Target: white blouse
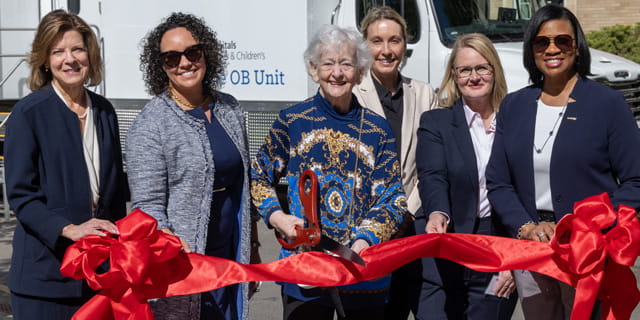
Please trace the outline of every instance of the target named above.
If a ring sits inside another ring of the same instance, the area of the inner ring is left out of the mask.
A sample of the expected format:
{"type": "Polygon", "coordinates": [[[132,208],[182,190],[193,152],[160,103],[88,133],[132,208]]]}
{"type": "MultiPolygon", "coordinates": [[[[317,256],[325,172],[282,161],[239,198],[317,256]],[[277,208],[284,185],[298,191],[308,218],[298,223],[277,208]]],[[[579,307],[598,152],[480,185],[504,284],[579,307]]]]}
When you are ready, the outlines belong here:
{"type": "MultiPolygon", "coordinates": [[[[85,122],[84,130],[82,134],[83,152],[85,162],[90,182],[92,207],[92,215],[94,215],[99,198],[99,182],[100,159],[99,146],[94,119],[92,102],[85,90],[85,95],[87,102],[86,114],[82,117],[86,117],[85,122]]],[[[55,92],[66,105],[66,102],[62,95],[54,85],[53,87],[55,92]]]]}
{"type": "Polygon", "coordinates": [[[550,182],[550,164],[554,142],[562,122],[566,106],[548,106],[538,99],[538,104],[535,125],[535,129],[533,153],[534,180],[535,186],[536,206],[537,210],[542,210],[553,211],[553,206],[550,182]]]}
{"type": "Polygon", "coordinates": [[[465,117],[467,121],[476,159],[478,175],[478,183],[479,187],[478,194],[478,206],[477,217],[482,218],[491,217],[491,206],[488,199],[488,190],[486,184],[486,178],[485,174],[487,165],[490,157],[495,134],[495,123],[496,125],[495,113],[493,114],[490,127],[487,130],[484,125],[483,120],[480,114],[470,109],[465,102],[464,107],[465,117]]]}

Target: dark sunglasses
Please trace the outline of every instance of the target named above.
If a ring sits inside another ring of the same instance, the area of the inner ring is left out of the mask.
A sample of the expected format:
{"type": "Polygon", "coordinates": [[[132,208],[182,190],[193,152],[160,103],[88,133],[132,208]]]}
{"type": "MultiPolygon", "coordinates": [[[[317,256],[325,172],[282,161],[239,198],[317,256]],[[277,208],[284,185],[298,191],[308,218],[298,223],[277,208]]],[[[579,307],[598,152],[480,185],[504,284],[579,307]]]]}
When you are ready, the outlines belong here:
{"type": "Polygon", "coordinates": [[[574,49],[574,45],[573,44],[574,38],[567,34],[562,34],[556,36],[552,38],[544,36],[536,36],[532,44],[534,52],[540,53],[545,51],[549,46],[553,42],[557,48],[563,51],[570,51],[574,49]]]}
{"type": "Polygon", "coordinates": [[[168,51],[160,53],[160,57],[163,63],[169,68],[173,68],[177,67],[180,63],[183,54],[190,62],[194,63],[198,61],[202,57],[204,45],[200,44],[196,44],[187,48],[183,52],[175,51],[168,51]]]}

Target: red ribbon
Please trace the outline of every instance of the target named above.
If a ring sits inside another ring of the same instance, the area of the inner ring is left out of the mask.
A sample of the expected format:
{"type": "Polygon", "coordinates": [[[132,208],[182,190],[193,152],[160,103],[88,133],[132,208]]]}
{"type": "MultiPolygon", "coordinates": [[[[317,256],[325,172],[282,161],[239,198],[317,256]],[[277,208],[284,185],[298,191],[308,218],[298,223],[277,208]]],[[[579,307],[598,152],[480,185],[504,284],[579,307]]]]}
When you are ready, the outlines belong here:
{"type": "Polygon", "coordinates": [[[101,291],[87,303],[74,315],[74,319],[154,319],[146,299],[198,293],[241,282],[258,281],[276,281],[307,284],[317,286],[338,286],[381,277],[417,258],[433,256],[451,260],[480,271],[491,272],[522,269],[542,273],[577,287],[577,291],[572,319],[588,319],[596,294],[603,302],[603,310],[608,319],[628,319],[640,299],[634,276],[630,269],[640,251],[640,227],[633,209],[622,206],[618,212],[613,211],[607,197],[603,194],[582,201],[575,206],[575,214],[567,216],[558,223],[556,237],[551,244],[490,236],[462,234],[427,234],[394,240],[367,248],[360,254],[367,263],[365,267],[319,252],[306,252],[284,259],[256,265],[244,265],[225,259],[181,252],[179,239],[157,230],[157,221],[138,209],[116,223],[121,233],[119,237],[87,236],[68,248],[60,271],[64,276],[86,280],[91,288],[101,291]],[[97,275],[95,270],[105,259],[110,259],[110,271],[97,275]],[[615,221],[615,226],[604,235],[600,230],[611,227],[615,221]]]}
{"type": "Polygon", "coordinates": [[[640,229],[634,208],[621,205],[616,213],[607,194],[603,193],[586,199],[574,205],[574,214],[566,215],[558,224],[550,246],[555,251],[554,258],[558,267],[578,277],[577,283],[572,283],[577,289],[571,319],[588,319],[594,302],[598,297],[602,302],[603,319],[628,319],[640,299],[635,277],[629,267],[633,265],[640,252],[640,229]]]}

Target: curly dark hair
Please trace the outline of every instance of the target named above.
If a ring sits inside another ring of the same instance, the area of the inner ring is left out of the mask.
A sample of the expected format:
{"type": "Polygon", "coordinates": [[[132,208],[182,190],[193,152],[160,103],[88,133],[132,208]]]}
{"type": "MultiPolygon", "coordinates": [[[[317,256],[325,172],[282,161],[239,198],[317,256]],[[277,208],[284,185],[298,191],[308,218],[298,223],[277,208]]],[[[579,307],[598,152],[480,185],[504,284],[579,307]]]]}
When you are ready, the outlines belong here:
{"type": "Polygon", "coordinates": [[[225,71],[226,56],[222,45],[218,40],[215,32],[206,25],[204,20],[193,15],[179,12],[174,12],[162,21],[156,28],[149,32],[143,40],[143,50],[140,56],[140,66],[148,92],[153,95],[158,95],[168,89],[169,79],[162,66],[163,63],[160,57],[160,44],[162,37],[167,31],[180,27],[184,27],[191,33],[195,40],[204,45],[204,52],[206,72],[202,82],[203,89],[203,93],[208,94],[214,98],[216,90],[225,71]]]}

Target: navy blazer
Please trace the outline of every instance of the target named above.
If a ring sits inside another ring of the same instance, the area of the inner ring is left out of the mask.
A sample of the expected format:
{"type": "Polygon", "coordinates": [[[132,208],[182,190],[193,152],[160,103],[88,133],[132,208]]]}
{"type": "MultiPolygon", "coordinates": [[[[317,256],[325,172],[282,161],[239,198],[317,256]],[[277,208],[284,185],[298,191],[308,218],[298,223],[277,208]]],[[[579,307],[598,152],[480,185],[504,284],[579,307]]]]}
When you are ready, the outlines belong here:
{"type": "Polygon", "coordinates": [[[458,99],[453,107],[427,111],[422,114],[418,131],[418,141],[416,161],[418,171],[420,195],[424,214],[428,217],[432,211],[442,211],[449,215],[450,221],[448,231],[460,233],[473,233],[477,217],[479,189],[478,173],[475,153],[465,114],[462,100],[458,99]]]}
{"type": "MultiPolygon", "coordinates": [[[[7,123],[5,148],[5,176],[9,203],[18,220],[14,236],[9,286],[13,292],[40,297],[79,297],[83,295],[82,281],[62,277],[59,270],[65,250],[72,241],[60,236],[62,228],[70,224],[80,224],[92,218],[89,178],[84,157],[78,118],[54,92],[52,85],[29,94],[15,105],[7,123]]],[[[116,114],[111,104],[104,98],[94,93],[88,92],[93,106],[93,114],[100,151],[100,196],[95,217],[114,221],[125,216],[126,184],[122,166],[122,158],[116,114]]]]}
{"type": "MultiPolygon", "coordinates": [[[[553,205],[556,221],[572,211],[574,203],[590,196],[607,192],[614,205],[623,204],[640,209],[640,132],[627,104],[620,93],[591,80],[579,78],[570,96],[576,101],[568,104],[553,145],[550,167],[550,182],[553,205]]],[[[486,173],[488,182],[489,199],[500,221],[507,226],[511,235],[516,236],[519,228],[528,221],[538,222],[535,200],[533,161],[535,125],[538,99],[541,93],[541,87],[529,86],[506,96],[497,117],[497,129],[491,157],[486,173]]]]}

